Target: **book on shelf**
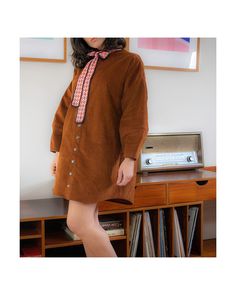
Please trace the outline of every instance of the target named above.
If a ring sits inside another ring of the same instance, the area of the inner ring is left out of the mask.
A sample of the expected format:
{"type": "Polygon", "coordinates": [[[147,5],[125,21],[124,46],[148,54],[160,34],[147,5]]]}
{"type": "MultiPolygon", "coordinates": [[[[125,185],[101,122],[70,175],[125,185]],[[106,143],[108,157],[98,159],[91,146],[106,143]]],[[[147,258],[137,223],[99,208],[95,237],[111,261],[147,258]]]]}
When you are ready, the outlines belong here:
{"type": "Polygon", "coordinates": [[[104,228],[103,229],[107,230],[114,229],[118,229],[123,228],[123,221],[121,220],[108,220],[106,221],[99,221],[100,225],[104,228]]]}
{"type": "Polygon", "coordinates": [[[195,231],[196,226],[196,222],[198,214],[199,209],[196,205],[195,207],[191,207],[189,208],[188,219],[188,256],[190,256],[192,245],[192,243],[195,231]]]}
{"type": "Polygon", "coordinates": [[[140,233],[140,227],[141,223],[142,213],[138,212],[139,213],[132,213],[130,219],[130,234],[129,238],[130,244],[130,257],[135,257],[137,253],[137,250],[140,233]]]}
{"type": "Polygon", "coordinates": [[[144,257],[153,257],[157,256],[155,254],[154,242],[153,237],[152,227],[151,225],[150,214],[147,210],[144,214],[145,218],[144,227],[144,242],[145,240],[144,247],[144,257]]]}
{"type": "MultiPolygon", "coordinates": [[[[99,222],[108,235],[109,236],[113,236],[124,235],[125,233],[123,225],[123,222],[120,220],[110,220],[108,221],[99,221],[99,222]]],[[[80,237],[69,229],[66,223],[62,223],[62,228],[64,231],[68,236],[69,237],[74,240],[80,240],[80,237]]]]}
{"type": "Polygon", "coordinates": [[[113,236],[124,235],[125,233],[123,220],[117,219],[109,219],[107,220],[103,220],[99,221],[100,224],[107,233],[109,236],[113,236]]]}

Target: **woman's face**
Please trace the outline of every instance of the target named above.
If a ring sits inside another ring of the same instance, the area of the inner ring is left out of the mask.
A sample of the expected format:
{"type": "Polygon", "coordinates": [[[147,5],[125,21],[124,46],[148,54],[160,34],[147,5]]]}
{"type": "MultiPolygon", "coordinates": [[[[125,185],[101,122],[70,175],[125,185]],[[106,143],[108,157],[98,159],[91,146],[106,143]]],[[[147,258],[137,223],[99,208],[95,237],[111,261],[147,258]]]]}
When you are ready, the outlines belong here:
{"type": "Polygon", "coordinates": [[[103,48],[103,44],[105,40],[105,38],[83,38],[88,45],[93,48],[98,48],[96,49],[102,50],[103,48]]]}

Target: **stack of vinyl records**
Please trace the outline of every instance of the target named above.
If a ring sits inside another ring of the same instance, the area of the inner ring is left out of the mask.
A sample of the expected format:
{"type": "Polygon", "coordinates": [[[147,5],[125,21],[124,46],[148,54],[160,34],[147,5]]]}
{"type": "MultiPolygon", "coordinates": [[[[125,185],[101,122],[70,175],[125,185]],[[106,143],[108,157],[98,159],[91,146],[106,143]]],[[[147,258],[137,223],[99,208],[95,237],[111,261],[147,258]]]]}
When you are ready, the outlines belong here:
{"type": "Polygon", "coordinates": [[[188,256],[190,256],[192,245],[192,243],[196,226],[196,222],[199,208],[197,207],[191,207],[189,208],[188,221],[188,256]]]}
{"type": "Polygon", "coordinates": [[[154,243],[152,229],[150,217],[150,215],[148,211],[147,211],[143,214],[145,214],[144,231],[144,242],[145,240],[144,247],[144,257],[153,257],[157,256],[155,254],[154,243]]]}
{"type": "Polygon", "coordinates": [[[130,233],[129,237],[130,247],[130,257],[135,257],[137,253],[137,250],[140,233],[140,229],[142,214],[142,213],[137,212],[139,213],[132,213],[130,219],[130,233]]]}
{"type": "Polygon", "coordinates": [[[165,216],[164,210],[162,209],[160,209],[160,257],[167,257],[168,255],[168,247],[167,230],[165,216]]]}
{"type": "Polygon", "coordinates": [[[174,256],[177,257],[186,257],[184,248],[182,235],[179,222],[178,215],[176,209],[174,209],[174,256]]]}

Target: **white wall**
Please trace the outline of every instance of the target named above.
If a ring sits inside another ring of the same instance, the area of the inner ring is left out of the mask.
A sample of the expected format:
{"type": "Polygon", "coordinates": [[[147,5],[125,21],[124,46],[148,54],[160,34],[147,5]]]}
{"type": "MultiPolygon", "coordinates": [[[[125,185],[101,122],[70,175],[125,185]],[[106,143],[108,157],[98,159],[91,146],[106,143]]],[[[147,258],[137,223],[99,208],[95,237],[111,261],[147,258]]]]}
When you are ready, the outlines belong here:
{"type": "Polygon", "coordinates": [[[149,118],[150,132],[202,131],[203,135],[203,144],[205,165],[208,166],[216,165],[216,76],[216,43],[214,38],[200,38],[200,72],[194,72],[146,70],[146,74],[149,92],[149,118]]]}
{"type": "MultiPolygon", "coordinates": [[[[194,72],[168,71],[154,70],[145,70],[147,79],[149,94],[149,128],[151,133],[156,132],[191,131],[203,131],[204,158],[206,166],[216,165],[216,76],[216,38],[201,38],[200,47],[200,72],[194,72]]],[[[58,104],[66,88],[69,84],[71,80],[73,72],[73,68],[70,57],[71,51],[70,43],[68,38],[68,59],[67,64],[39,62],[21,62],[20,71],[20,96],[21,108],[20,112],[21,118],[21,169],[20,173],[21,177],[21,199],[31,199],[52,197],[51,190],[53,182],[53,178],[50,174],[50,165],[53,155],[49,150],[51,131],[51,125],[54,114],[58,104]]]]}

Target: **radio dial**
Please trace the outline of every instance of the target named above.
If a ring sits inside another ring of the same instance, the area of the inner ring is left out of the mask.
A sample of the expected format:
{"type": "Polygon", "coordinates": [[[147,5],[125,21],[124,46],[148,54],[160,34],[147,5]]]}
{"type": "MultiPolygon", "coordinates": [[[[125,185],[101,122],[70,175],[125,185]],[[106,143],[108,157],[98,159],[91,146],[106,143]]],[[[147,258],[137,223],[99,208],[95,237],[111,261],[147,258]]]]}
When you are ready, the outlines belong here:
{"type": "Polygon", "coordinates": [[[151,159],[149,158],[150,159],[146,159],[146,164],[149,165],[153,163],[151,159]]]}

